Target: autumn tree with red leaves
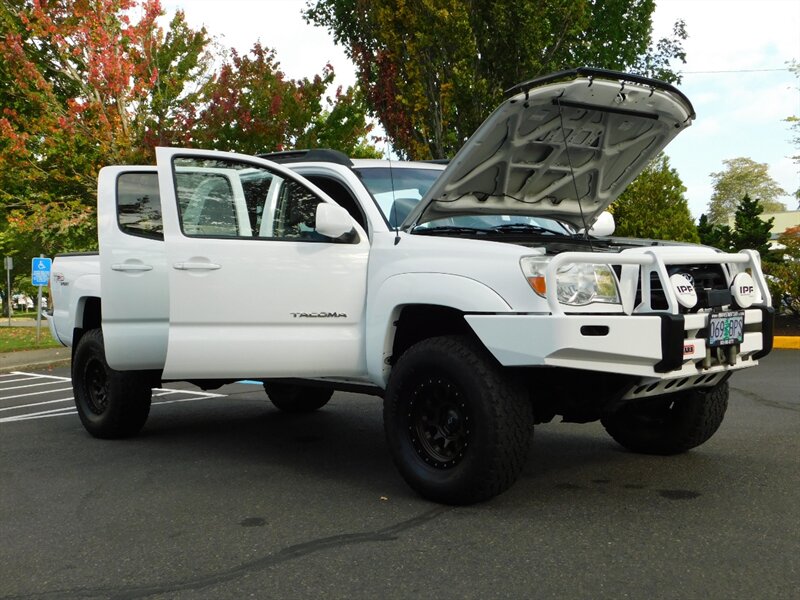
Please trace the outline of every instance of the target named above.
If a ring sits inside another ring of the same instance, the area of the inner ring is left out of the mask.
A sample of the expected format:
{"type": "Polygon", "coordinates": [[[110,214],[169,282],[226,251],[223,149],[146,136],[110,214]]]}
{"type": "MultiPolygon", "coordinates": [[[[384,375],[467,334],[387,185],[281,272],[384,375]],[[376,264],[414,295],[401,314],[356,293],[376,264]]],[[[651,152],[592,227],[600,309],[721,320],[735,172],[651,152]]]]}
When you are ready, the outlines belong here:
{"type": "Polygon", "coordinates": [[[193,143],[198,146],[254,154],[293,148],[327,147],[340,150],[351,156],[376,157],[379,153],[365,141],[372,126],[365,120],[366,106],[361,95],[351,88],[344,92],[339,87],[333,98],[325,97],[326,91],[334,82],[334,70],[329,64],[324,67],[321,75],[299,80],[288,79],[281,70],[274,51],[256,42],[248,54],[241,55],[234,50],[215,76],[203,88],[200,112],[191,133],[193,143]]]}
{"type": "Polygon", "coordinates": [[[334,98],[324,96],[335,75],[329,66],[313,78],[296,81],[286,79],[272,51],[257,45],[243,57],[231,50],[227,58],[214,56],[207,31],[190,29],[181,11],[176,12],[164,28],[159,24],[163,13],[159,0],[0,0],[0,251],[25,264],[32,255],[90,249],[96,246],[95,188],[98,170],[107,164],[152,164],[155,145],[191,146],[256,153],[291,147],[325,145],[358,155],[374,155],[375,150],[366,143],[367,126],[362,98],[353,90],[337,91],[334,98]],[[223,64],[216,73],[210,68],[214,62],[223,64]]]}
{"type": "Polygon", "coordinates": [[[191,85],[206,72],[210,59],[205,49],[209,40],[204,30],[192,32],[179,11],[173,18],[166,33],[156,22],[162,12],[159,0],[3,0],[0,6],[0,101],[0,201],[7,224],[0,238],[4,252],[28,258],[24,255],[91,248],[96,243],[94,207],[97,171],[105,164],[130,164],[150,159],[155,144],[180,142],[187,114],[198,97],[191,85]]]}

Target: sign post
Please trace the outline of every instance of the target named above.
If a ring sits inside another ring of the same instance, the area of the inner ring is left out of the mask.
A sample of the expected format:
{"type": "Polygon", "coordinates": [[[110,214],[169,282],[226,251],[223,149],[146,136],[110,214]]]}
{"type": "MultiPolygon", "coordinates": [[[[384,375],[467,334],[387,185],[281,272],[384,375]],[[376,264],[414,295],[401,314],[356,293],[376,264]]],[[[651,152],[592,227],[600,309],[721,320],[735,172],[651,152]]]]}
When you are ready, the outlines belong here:
{"type": "Polygon", "coordinates": [[[32,284],[38,287],[36,326],[36,345],[38,346],[40,340],[41,322],[42,292],[42,286],[48,285],[52,263],[52,259],[40,255],[39,258],[32,259],[32,284]]]}
{"type": "Polygon", "coordinates": [[[5,259],[5,267],[7,274],[7,301],[8,321],[8,325],[10,328],[11,324],[11,271],[13,268],[13,261],[12,257],[7,256],[5,259]]]}

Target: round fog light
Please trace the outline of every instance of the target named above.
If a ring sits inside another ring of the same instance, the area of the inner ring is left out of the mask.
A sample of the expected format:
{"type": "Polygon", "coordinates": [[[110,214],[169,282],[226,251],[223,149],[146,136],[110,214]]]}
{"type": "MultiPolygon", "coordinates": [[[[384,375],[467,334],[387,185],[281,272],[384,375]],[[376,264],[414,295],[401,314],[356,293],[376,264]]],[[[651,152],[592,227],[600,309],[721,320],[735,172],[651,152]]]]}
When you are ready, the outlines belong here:
{"type": "Polygon", "coordinates": [[[687,308],[691,308],[697,304],[698,298],[692,280],[688,275],[681,273],[675,273],[670,278],[670,282],[676,295],[679,304],[687,308]]]}
{"type": "Polygon", "coordinates": [[[731,285],[730,291],[738,306],[742,308],[748,308],[757,300],[754,281],[749,273],[741,272],[735,276],[731,285]]]}

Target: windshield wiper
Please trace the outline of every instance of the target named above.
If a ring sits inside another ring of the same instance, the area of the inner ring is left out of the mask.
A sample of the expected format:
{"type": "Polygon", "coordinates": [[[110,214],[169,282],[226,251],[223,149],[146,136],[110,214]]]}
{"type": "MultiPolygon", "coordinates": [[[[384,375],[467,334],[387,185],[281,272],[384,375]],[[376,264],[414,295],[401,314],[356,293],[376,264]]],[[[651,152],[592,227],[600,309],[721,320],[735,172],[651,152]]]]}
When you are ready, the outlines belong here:
{"type": "Polygon", "coordinates": [[[572,234],[557,231],[536,225],[521,223],[509,223],[492,227],[491,231],[507,232],[542,233],[565,237],[573,237],[572,234]]]}
{"type": "Polygon", "coordinates": [[[430,227],[418,226],[412,229],[411,233],[419,234],[440,233],[451,233],[476,234],[474,233],[482,234],[486,234],[488,230],[459,226],[453,226],[450,225],[446,226],[440,226],[430,227]]]}

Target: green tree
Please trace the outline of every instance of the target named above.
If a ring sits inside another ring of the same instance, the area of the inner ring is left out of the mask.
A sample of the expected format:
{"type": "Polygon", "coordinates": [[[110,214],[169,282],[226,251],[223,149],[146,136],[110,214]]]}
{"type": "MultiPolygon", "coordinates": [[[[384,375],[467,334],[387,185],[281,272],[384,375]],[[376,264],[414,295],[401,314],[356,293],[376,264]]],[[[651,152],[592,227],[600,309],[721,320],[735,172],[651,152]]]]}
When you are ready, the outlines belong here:
{"type": "Polygon", "coordinates": [[[710,221],[715,224],[724,224],[735,213],[738,203],[746,194],[760,199],[764,212],[778,212],[786,210],[785,205],[777,199],[787,194],[768,173],[768,164],[758,163],[749,158],[740,157],[723,160],[725,170],[711,173],[714,191],[708,205],[708,216],[710,221]]]}
{"type": "Polygon", "coordinates": [[[653,0],[497,0],[489,3],[472,0],[318,0],[309,3],[305,15],[309,21],[329,29],[354,62],[371,112],[379,119],[398,152],[410,158],[443,158],[453,155],[503,97],[504,90],[524,80],[577,65],[636,71],[674,81],[678,77],[668,69],[671,60],[685,60],[681,42],[687,36],[682,23],[677,23],[672,37],[651,44],[653,0]]]}
{"type": "Polygon", "coordinates": [[[617,226],[616,234],[621,236],[695,242],[700,241],[684,194],[686,190],[676,170],[670,166],[668,157],[662,152],[626,189],[611,206],[617,226]]]}
{"type": "Polygon", "coordinates": [[[42,252],[91,249],[96,243],[95,206],[96,175],[101,165],[138,163],[150,159],[153,144],[174,142],[195,99],[190,84],[202,74],[210,58],[204,53],[208,40],[204,31],[190,31],[181,12],[176,13],[166,34],[156,21],[162,13],[158,0],[64,0],[60,1],[2,0],[0,6],[0,77],[3,105],[0,123],[0,250],[23,263],[42,252]]]}
{"type": "MultiPolygon", "coordinates": [[[[790,124],[790,128],[792,132],[792,142],[799,153],[792,156],[793,161],[800,167],[800,115],[791,115],[784,120],[790,124]]],[[[790,70],[794,73],[796,77],[800,79],[800,63],[796,61],[790,61],[789,66],[790,70]]],[[[794,193],[794,195],[800,202],[800,186],[794,193]]]]}
{"type": "Polygon", "coordinates": [[[325,88],[332,82],[333,70],[326,68],[322,75],[296,82],[285,80],[272,51],[256,46],[253,54],[241,58],[233,51],[225,62],[212,55],[207,31],[190,29],[181,10],[176,12],[165,27],[158,25],[162,10],[159,0],[0,0],[0,252],[23,264],[40,253],[93,249],[96,244],[95,190],[97,173],[104,164],[152,164],[155,145],[201,145],[218,149],[262,152],[295,144],[314,145],[321,143],[365,156],[377,153],[366,141],[365,102],[355,90],[338,91],[334,99],[324,97],[325,88]],[[214,62],[223,62],[218,72],[211,70],[214,62]]]}
{"type": "Polygon", "coordinates": [[[703,213],[700,217],[697,224],[697,232],[701,244],[708,245],[713,245],[711,242],[713,238],[713,225],[708,220],[707,214],[703,213]]]}
{"type": "Polygon", "coordinates": [[[759,199],[753,199],[746,193],[736,209],[731,239],[731,250],[736,251],[744,249],[753,249],[758,251],[763,259],[767,260],[771,256],[769,243],[771,235],[771,230],[774,218],[764,221],[759,216],[765,211],[759,199]]]}
{"type": "Polygon", "coordinates": [[[717,225],[710,223],[706,214],[701,214],[697,227],[697,231],[701,244],[717,248],[721,250],[727,251],[731,248],[732,230],[728,225],[717,225]]]}
{"type": "Polygon", "coordinates": [[[800,227],[793,227],[786,230],[778,237],[777,243],[784,248],[775,254],[780,255],[775,260],[764,264],[764,271],[768,276],[767,280],[772,298],[773,304],[779,312],[788,312],[800,317],[800,227]]]}

